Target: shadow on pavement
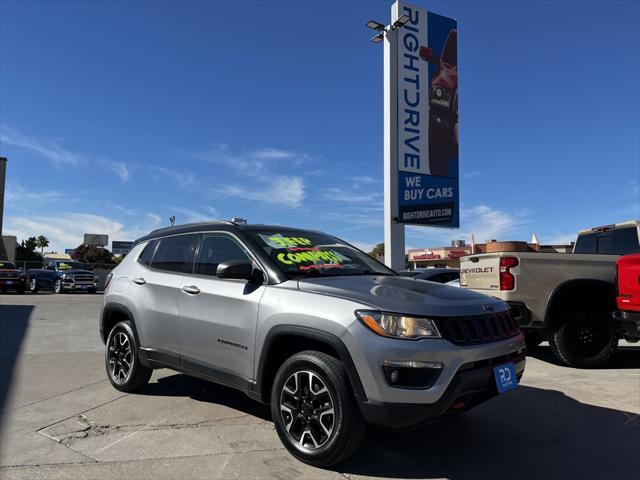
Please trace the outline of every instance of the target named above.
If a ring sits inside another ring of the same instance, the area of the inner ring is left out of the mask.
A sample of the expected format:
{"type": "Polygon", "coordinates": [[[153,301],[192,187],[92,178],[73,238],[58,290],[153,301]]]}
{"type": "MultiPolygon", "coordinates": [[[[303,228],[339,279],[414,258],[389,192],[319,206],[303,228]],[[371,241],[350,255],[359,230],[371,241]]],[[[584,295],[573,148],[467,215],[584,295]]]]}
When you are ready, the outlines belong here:
{"type": "Polygon", "coordinates": [[[30,305],[6,305],[0,305],[0,412],[4,411],[12,378],[13,372],[25,334],[29,324],[29,320],[34,307],[30,305]]]}
{"type": "MultiPolygon", "coordinates": [[[[634,346],[620,346],[607,363],[600,366],[594,368],[600,370],[615,369],[636,369],[640,368],[640,342],[634,346]]],[[[538,347],[527,355],[537,359],[551,364],[568,368],[573,368],[568,367],[554,356],[549,347],[544,345],[538,347]]]]}
{"type": "Polygon", "coordinates": [[[393,432],[370,429],[363,445],[353,458],[338,467],[338,471],[348,474],[367,475],[396,478],[435,478],[492,480],[501,478],[536,479],[568,479],[638,478],[637,448],[640,437],[640,420],[637,414],[583,404],[557,391],[521,386],[515,390],[492,400],[461,416],[409,432],[393,432]]]}
{"type": "Polygon", "coordinates": [[[269,407],[253,400],[240,391],[183,374],[177,373],[169,376],[158,378],[157,383],[150,383],[135,394],[166,396],[187,396],[198,401],[222,405],[271,422],[271,416],[269,407]]]}

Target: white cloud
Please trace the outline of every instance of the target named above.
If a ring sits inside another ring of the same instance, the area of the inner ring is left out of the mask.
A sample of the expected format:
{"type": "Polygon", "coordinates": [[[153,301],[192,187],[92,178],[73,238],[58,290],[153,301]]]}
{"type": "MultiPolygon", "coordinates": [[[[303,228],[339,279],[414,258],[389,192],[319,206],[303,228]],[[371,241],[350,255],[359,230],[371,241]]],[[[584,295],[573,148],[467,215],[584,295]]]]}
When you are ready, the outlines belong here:
{"type": "Polygon", "coordinates": [[[149,169],[154,172],[160,173],[166,176],[175,181],[175,182],[179,187],[183,188],[188,186],[194,184],[195,180],[195,175],[192,173],[185,173],[172,170],[164,167],[156,166],[150,166],[149,169]]]}
{"type": "Polygon", "coordinates": [[[217,220],[218,213],[214,208],[208,207],[205,209],[210,213],[206,214],[195,210],[182,207],[168,207],[168,211],[172,214],[176,216],[176,225],[180,224],[211,221],[217,220]]]}
{"type": "Polygon", "coordinates": [[[544,244],[555,245],[569,244],[576,241],[577,236],[577,232],[571,232],[573,233],[561,234],[556,234],[548,238],[544,237],[539,240],[544,244]]]}
{"type": "Polygon", "coordinates": [[[212,195],[216,196],[223,195],[235,197],[287,207],[299,207],[302,203],[305,197],[305,186],[302,178],[293,176],[278,176],[268,179],[261,179],[260,184],[253,187],[237,185],[229,185],[223,186],[215,191],[212,191],[212,195]]]}
{"type": "Polygon", "coordinates": [[[128,166],[123,162],[103,160],[101,163],[117,175],[120,179],[122,183],[126,183],[130,178],[130,172],[128,166]]]}
{"type": "Polygon", "coordinates": [[[153,226],[159,226],[162,220],[162,218],[158,215],[151,213],[145,213],[145,216],[151,220],[153,226]]]}
{"type": "Polygon", "coordinates": [[[25,190],[22,186],[15,184],[8,184],[5,193],[5,200],[7,201],[7,205],[15,203],[23,206],[26,203],[31,203],[38,206],[54,202],[63,198],[66,195],[62,192],[50,190],[37,192],[25,190]]]}
{"type": "Polygon", "coordinates": [[[80,154],[66,149],[60,146],[53,141],[43,142],[34,138],[24,135],[18,131],[10,128],[5,125],[0,125],[0,144],[3,143],[33,151],[43,156],[49,160],[57,167],[65,166],[75,166],[85,162],[85,158],[80,154]]]}
{"type": "Polygon", "coordinates": [[[407,236],[411,238],[410,242],[424,246],[432,247],[449,245],[452,239],[463,239],[470,243],[472,234],[476,243],[482,243],[489,239],[506,240],[529,240],[531,232],[526,232],[524,228],[528,222],[528,212],[521,210],[509,210],[491,207],[486,205],[479,205],[469,208],[461,207],[461,228],[456,230],[452,229],[442,229],[415,227],[410,227],[407,232],[407,236]]]}
{"type": "Polygon", "coordinates": [[[294,152],[272,148],[265,148],[254,151],[252,155],[257,158],[268,159],[285,159],[290,158],[295,156],[294,152]]]}

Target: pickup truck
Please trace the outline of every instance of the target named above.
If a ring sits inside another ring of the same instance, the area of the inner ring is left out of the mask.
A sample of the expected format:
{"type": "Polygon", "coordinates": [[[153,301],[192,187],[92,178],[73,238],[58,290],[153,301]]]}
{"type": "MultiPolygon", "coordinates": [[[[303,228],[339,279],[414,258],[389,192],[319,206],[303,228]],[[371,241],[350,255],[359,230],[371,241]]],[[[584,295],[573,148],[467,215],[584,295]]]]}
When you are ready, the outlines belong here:
{"type": "Polygon", "coordinates": [[[21,270],[17,269],[13,262],[4,261],[0,261],[0,292],[4,292],[10,290],[14,290],[19,294],[23,294],[25,290],[25,273],[21,270]]]}
{"type": "Polygon", "coordinates": [[[67,260],[52,260],[45,263],[41,269],[30,269],[26,271],[27,281],[27,285],[30,291],[34,293],[42,289],[52,289],[55,293],[60,294],[70,291],[86,291],[89,293],[96,293],[98,286],[98,275],[91,270],[87,265],[79,262],[67,260]]]}
{"type": "Polygon", "coordinates": [[[519,326],[524,333],[528,349],[532,349],[547,339],[554,355],[565,364],[576,367],[592,367],[605,363],[614,351],[620,338],[630,341],[638,341],[624,332],[623,326],[612,317],[616,307],[615,265],[619,256],[640,252],[640,220],[579,231],[572,253],[500,252],[471,255],[461,258],[460,283],[461,287],[496,297],[508,303],[519,326]]]}
{"type": "Polygon", "coordinates": [[[614,312],[613,317],[615,322],[620,325],[626,337],[630,337],[640,341],[640,254],[628,255],[619,258],[616,265],[617,293],[617,305],[618,309],[614,312]]]}

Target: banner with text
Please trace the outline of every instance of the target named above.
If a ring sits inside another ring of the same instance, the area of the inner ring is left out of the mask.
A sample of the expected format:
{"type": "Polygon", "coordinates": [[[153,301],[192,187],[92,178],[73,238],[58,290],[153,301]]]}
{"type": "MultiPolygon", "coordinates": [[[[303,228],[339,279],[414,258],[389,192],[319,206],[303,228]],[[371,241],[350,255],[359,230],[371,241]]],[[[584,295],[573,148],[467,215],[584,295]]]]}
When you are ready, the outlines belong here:
{"type": "Polygon", "coordinates": [[[447,227],[459,227],[458,131],[457,21],[453,20],[398,1],[398,16],[407,15],[409,20],[398,32],[397,70],[398,140],[399,223],[447,227]]]}

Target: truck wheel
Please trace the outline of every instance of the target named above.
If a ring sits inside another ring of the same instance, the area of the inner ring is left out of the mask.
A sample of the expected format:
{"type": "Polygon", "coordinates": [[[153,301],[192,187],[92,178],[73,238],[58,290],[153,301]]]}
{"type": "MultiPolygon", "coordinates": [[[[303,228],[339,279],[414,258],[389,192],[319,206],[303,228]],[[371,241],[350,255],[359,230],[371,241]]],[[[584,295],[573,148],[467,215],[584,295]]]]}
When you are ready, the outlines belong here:
{"type": "Polygon", "coordinates": [[[33,279],[30,279],[28,286],[30,292],[35,293],[39,290],[39,287],[35,278],[31,278],[33,279]]]}
{"type": "Polygon", "coordinates": [[[138,353],[138,348],[132,328],[128,321],[122,321],[115,325],[108,335],[105,351],[105,363],[108,377],[110,382],[117,390],[127,392],[133,392],[148,383],[152,373],[152,369],[144,366],[140,363],[138,353]]]}
{"type": "Polygon", "coordinates": [[[590,311],[578,312],[571,315],[566,322],[549,335],[549,343],[552,351],[557,358],[569,366],[586,368],[601,365],[608,360],[617,347],[617,339],[611,322],[604,311],[590,311]]]}
{"type": "Polygon", "coordinates": [[[356,404],[343,367],[342,362],[326,354],[315,351],[305,351],[294,355],[283,363],[275,377],[271,394],[271,413],[276,430],[283,444],[291,454],[303,462],[320,467],[326,467],[337,463],[349,457],[359,446],[364,436],[366,424],[356,404]]]}
{"type": "Polygon", "coordinates": [[[545,339],[542,333],[536,329],[527,329],[522,331],[524,335],[527,353],[533,352],[545,339]]]}
{"type": "Polygon", "coordinates": [[[64,287],[61,281],[62,280],[57,279],[54,285],[54,292],[57,294],[63,294],[65,291],[64,287]]]}

